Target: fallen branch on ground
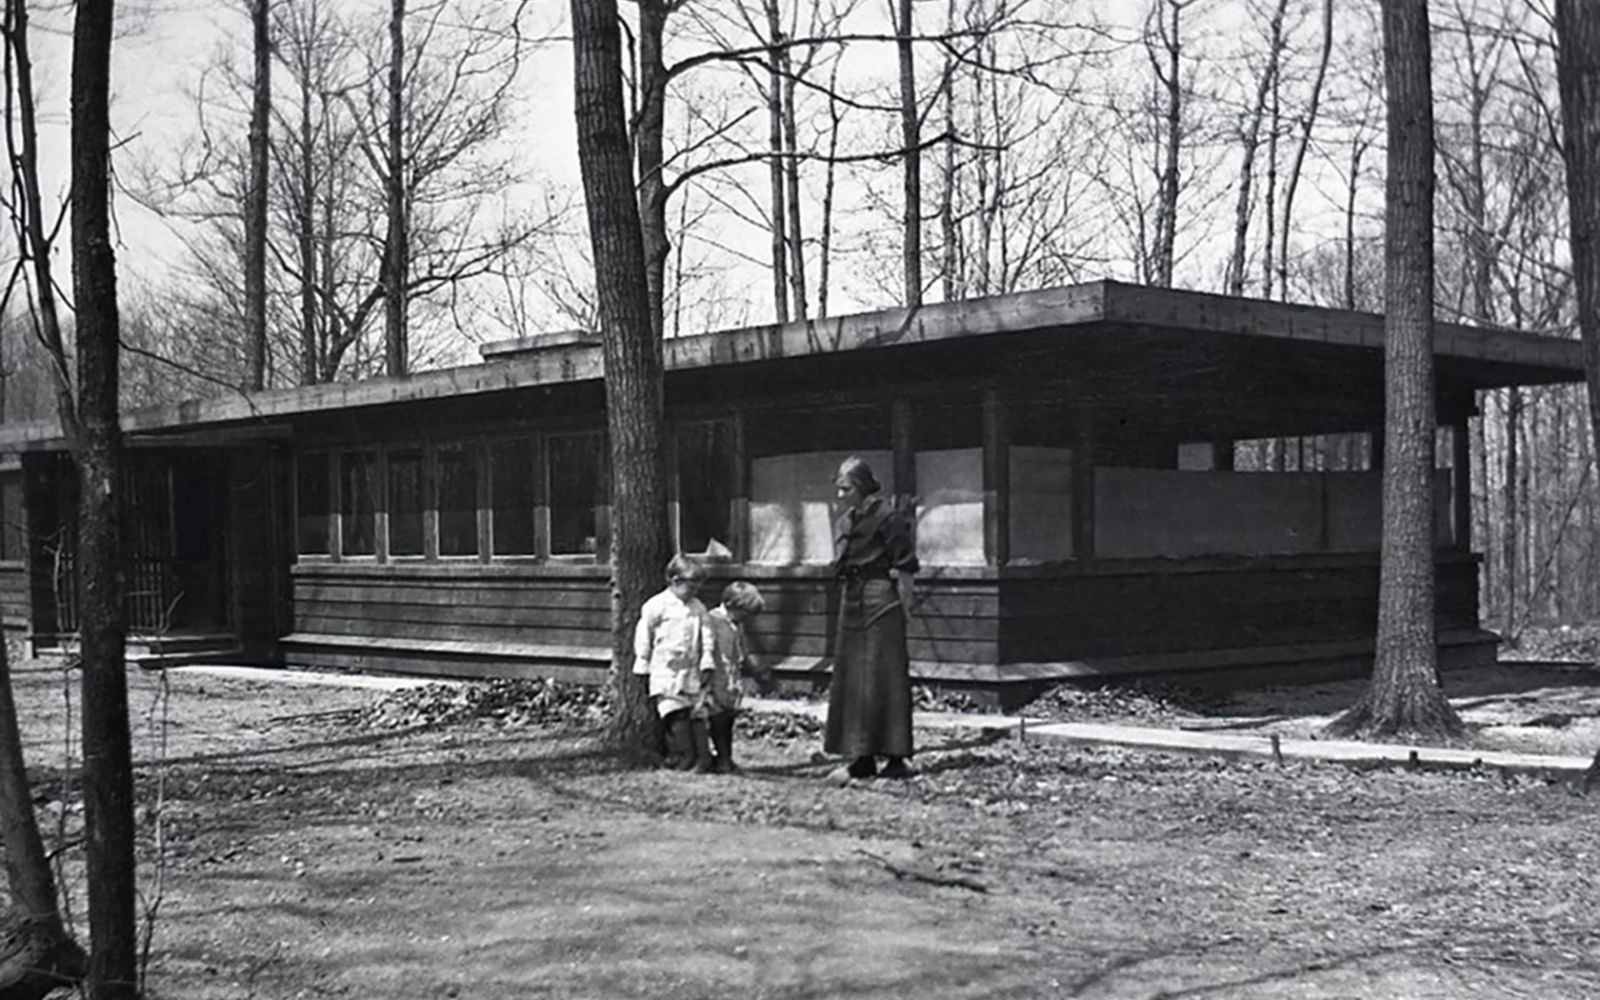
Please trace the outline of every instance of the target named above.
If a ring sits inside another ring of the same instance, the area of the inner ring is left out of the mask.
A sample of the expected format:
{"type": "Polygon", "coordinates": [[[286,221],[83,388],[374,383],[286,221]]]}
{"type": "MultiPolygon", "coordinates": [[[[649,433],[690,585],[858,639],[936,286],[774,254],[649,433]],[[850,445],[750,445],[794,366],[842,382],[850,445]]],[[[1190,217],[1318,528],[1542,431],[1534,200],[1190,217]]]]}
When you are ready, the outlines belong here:
{"type": "Polygon", "coordinates": [[[981,893],[988,893],[987,885],[975,879],[962,875],[950,875],[918,869],[902,867],[877,854],[857,848],[858,853],[876,862],[898,879],[909,879],[939,886],[958,887],[981,893]]]}

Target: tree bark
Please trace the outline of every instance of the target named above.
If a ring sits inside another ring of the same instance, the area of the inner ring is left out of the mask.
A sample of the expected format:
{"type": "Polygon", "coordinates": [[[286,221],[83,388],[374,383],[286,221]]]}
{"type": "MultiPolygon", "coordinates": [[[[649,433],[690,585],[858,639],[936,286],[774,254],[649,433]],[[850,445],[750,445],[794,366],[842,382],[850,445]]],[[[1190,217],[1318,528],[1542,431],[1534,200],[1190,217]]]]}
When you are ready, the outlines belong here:
{"type": "Polygon", "coordinates": [[[1433,379],[1433,199],[1435,187],[1430,45],[1427,0],[1385,0],[1382,12],[1388,118],[1388,174],[1386,182],[1385,399],[1386,413],[1382,535],[1376,656],[1371,682],[1363,698],[1332,724],[1336,732],[1436,735],[1460,732],[1461,722],[1438,687],[1432,485],[1436,416],[1433,379]]]}
{"type": "Polygon", "coordinates": [[[772,154],[769,164],[770,202],[770,244],[775,322],[781,324],[789,321],[788,297],[789,293],[787,242],[785,237],[788,214],[786,204],[787,192],[783,120],[783,78],[780,68],[780,54],[783,44],[783,34],[777,0],[764,0],[770,46],[768,52],[768,103],[769,144],[772,154]]]}
{"type": "Polygon", "coordinates": [[[1589,404],[1590,432],[1600,454],[1600,178],[1595,175],[1600,169],[1600,21],[1591,4],[1576,0],[1556,0],[1555,23],[1558,49],[1557,70],[1563,137],[1562,149],[1566,167],[1571,246],[1578,325],[1583,345],[1589,404]]]}
{"type": "Polygon", "coordinates": [[[404,26],[407,0],[392,0],[389,36],[391,53],[388,74],[388,112],[386,154],[387,231],[384,260],[384,284],[386,329],[385,342],[386,373],[391,376],[404,376],[408,372],[409,354],[407,319],[407,286],[409,267],[409,228],[407,219],[404,134],[405,35],[404,26]]]}
{"type": "Polygon", "coordinates": [[[619,752],[644,760],[654,757],[656,725],[643,678],[632,675],[632,634],[643,602],[660,586],[671,546],[667,521],[663,456],[662,345],[648,285],[646,256],[629,157],[629,141],[623,107],[620,38],[615,0],[572,0],[575,102],[580,160],[597,286],[597,304],[602,323],[608,429],[611,453],[613,518],[612,565],[613,712],[608,735],[619,752]]]}
{"type": "Polygon", "coordinates": [[[137,996],[133,785],[126,685],[120,518],[122,445],[118,397],[119,319],[114,254],[110,235],[109,106],[113,0],[79,0],[74,27],[71,133],[71,237],[77,317],[79,397],[79,584],[83,703],[83,774],[91,950],[87,984],[92,1000],[118,1000],[137,996]]]}
{"type": "Polygon", "coordinates": [[[897,0],[895,28],[899,65],[900,113],[903,150],[903,259],[905,306],[914,310],[922,305],[922,273],[920,117],[917,104],[913,34],[913,0],[897,0]]]}
{"type": "Polygon", "coordinates": [[[257,391],[264,386],[267,360],[266,293],[266,268],[269,154],[268,127],[271,103],[271,46],[269,28],[268,0],[251,0],[254,68],[251,113],[248,138],[250,167],[244,214],[245,248],[245,299],[248,363],[246,388],[257,391]]]}
{"type": "MultiPolygon", "coordinates": [[[[641,230],[649,316],[656,338],[661,337],[664,328],[665,268],[672,245],[667,235],[666,212],[667,192],[664,175],[664,143],[665,95],[668,76],[663,54],[665,27],[672,7],[667,0],[638,0],[639,20],[637,86],[639,93],[638,125],[634,139],[637,161],[637,217],[641,230]]],[[[614,10],[614,2],[606,5],[614,10]]]]}
{"type": "Polygon", "coordinates": [[[1322,13],[1322,43],[1318,67],[1305,113],[1302,117],[1300,135],[1285,182],[1278,259],[1278,284],[1281,299],[1287,301],[1289,245],[1293,222],[1293,206],[1304,162],[1315,126],[1333,45],[1333,0],[1323,0],[1322,13]]]}

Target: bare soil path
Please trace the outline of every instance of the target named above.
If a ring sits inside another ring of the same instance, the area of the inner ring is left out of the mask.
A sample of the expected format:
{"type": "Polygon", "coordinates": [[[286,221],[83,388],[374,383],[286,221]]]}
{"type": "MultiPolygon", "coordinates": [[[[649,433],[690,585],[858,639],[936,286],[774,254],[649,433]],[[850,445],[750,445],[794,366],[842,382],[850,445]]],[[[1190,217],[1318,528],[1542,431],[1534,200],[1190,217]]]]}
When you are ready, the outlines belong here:
{"type": "MultiPolygon", "coordinates": [[[[1593,799],[1560,784],[1489,774],[1432,774],[1218,761],[1117,750],[1036,745],[969,732],[925,732],[915,780],[827,785],[815,735],[795,720],[752,720],[739,742],[747,774],[731,777],[616,769],[582,726],[480,719],[443,726],[405,724],[405,714],[374,711],[400,697],[379,691],[256,683],[172,672],[131,677],[141,775],[143,892],[156,909],[147,993],[153,998],[714,998],[1273,998],[1600,997],[1600,840],[1593,799]]],[[[57,668],[25,663],[16,680],[44,815],[70,841],[79,820],[66,795],[70,688],[57,668]]],[[[1229,704],[1216,717],[1300,716],[1294,712],[1229,704]]]]}

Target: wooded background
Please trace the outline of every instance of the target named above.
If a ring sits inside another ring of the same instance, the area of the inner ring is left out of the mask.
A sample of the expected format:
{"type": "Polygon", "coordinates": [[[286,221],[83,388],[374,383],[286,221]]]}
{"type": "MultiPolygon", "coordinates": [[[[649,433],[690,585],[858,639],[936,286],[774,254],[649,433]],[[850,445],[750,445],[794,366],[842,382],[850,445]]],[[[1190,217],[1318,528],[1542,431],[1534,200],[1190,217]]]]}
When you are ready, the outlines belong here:
{"type": "MultiPolygon", "coordinates": [[[[665,335],[1022,290],[1103,277],[1358,309],[1382,310],[1383,76],[1377,6],[1317,0],[1145,0],[1140,4],[1003,0],[646,0],[622,6],[646,252],[665,335]]],[[[127,5],[119,12],[128,46],[186,16],[216,42],[177,93],[151,93],[137,72],[115,76],[116,196],[128,220],[158,218],[182,246],[177,263],[154,274],[138,267],[142,235],[127,228],[118,254],[137,265],[121,285],[125,405],[470,362],[478,342],[547,330],[598,326],[569,108],[553,117],[550,93],[571,94],[570,32],[561,5],[493,0],[241,0],[207,15],[127,5]],[[263,206],[264,290],[248,288],[251,205],[263,206]],[[157,103],[177,126],[145,141],[140,126],[157,103]],[[403,267],[406,297],[384,296],[384,267],[403,267]],[[264,186],[252,197],[252,149],[266,165],[264,186]],[[402,358],[385,353],[398,321],[402,358]]],[[[1440,318],[1575,337],[1551,12],[1542,0],[1455,0],[1431,4],[1437,155],[1437,301],[1440,318]]],[[[1485,619],[1512,636],[1527,624],[1589,620],[1600,602],[1600,560],[1583,387],[1485,393],[1473,433],[1475,544],[1486,564],[1485,619]]],[[[0,416],[13,420],[53,416],[53,386],[24,314],[39,295],[23,271],[0,337],[0,416]]],[[[1292,470],[1348,463],[1348,442],[1292,441],[1260,446],[1256,464],[1292,470]]],[[[66,92],[41,40],[40,135],[65,119],[66,92]]],[[[46,191],[38,213],[49,228],[65,210],[64,191],[46,191]]],[[[6,191],[13,219],[29,215],[20,193],[6,191]]],[[[67,12],[41,6],[32,16],[47,25],[67,12]]],[[[10,115],[9,138],[20,145],[22,122],[10,115]]]]}

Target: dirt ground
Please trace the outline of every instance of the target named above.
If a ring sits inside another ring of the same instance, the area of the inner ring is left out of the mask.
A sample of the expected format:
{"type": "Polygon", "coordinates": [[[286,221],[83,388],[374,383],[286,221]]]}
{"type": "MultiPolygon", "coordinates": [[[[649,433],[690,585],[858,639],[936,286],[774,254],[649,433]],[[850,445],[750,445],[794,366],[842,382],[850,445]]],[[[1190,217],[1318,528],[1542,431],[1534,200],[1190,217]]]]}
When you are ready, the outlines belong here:
{"type": "MultiPolygon", "coordinates": [[[[795,719],[757,717],[740,733],[741,777],[618,769],[581,724],[531,723],[513,713],[444,725],[407,722],[414,694],[238,681],[176,671],[131,676],[140,780],[143,900],[153,928],[147,982],[150,998],[684,998],[1303,998],[1600,997],[1600,793],[1500,774],[1357,771],[1322,765],[1285,766],[1027,743],[963,732],[921,732],[916,779],[829,785],[815,732],[795,719]]],[[[1596,703],[1589,672],[1522,670],[1451,679],[1451,694],[1543,741],[1555,737],[1591,754],[1596,703]]],[[[1135,696],[1058,698],[1057,709],[1148,724],[1308,727],[1353,689],[1330,686],[1239,695],[1198,706],[1135,696]]],[[[23,663],[15,678],[41,810],[54,839],[75,837],[81,824],[66,780],[76,690],[57,665],[23,663]]],[[[84,887],[71,888],[80,927],[84,887]]]]}

